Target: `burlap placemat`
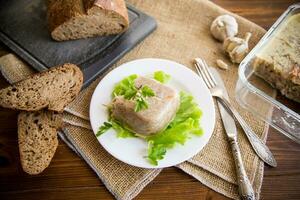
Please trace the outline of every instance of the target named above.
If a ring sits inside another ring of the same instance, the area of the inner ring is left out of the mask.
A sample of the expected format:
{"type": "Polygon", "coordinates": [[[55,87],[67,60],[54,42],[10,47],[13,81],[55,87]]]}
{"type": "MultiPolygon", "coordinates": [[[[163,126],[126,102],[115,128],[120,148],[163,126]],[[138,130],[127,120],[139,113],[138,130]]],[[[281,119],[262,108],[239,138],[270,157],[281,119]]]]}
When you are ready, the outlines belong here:
{"type": "MultiPolygon", "coordinates": [[[[211,36],[209,27],[213,19],[217,16],[228,12],[208,1],[192,0],[164,0],[160,1],[146,0],[127,0],[133,5],[151,15],[157,20],[158,26],[156,31],[117,63],[114,67],[130,60],[147,57],[156,57],[174,60],[193,69],[192,59],[196,57],[203,57],[211,66],[215,66],[215,59],[220,58],[230,63],[223,52],[221,43],[217,43],[211,36]]],[[[64,119],[68,124],[64,134],[60,134],[62,139],[78,154],[88,163],[105,184],[110,192],[118,199],[130,199],[137,195],[161,170],[147,170],[129,166],[111,157],[100,145],[90,129],[88,112],[91,95],[96,85],[101,80],[101,76],[79,95],[65,110],[64,119]]],[[[204,149],[191,159],[177,166],[203,183],[214,190],[231,198],[238,199],[235,173],[232,155],[217,110],[217,117],[215,129],[211,139],[204,149]]],[[[254,153],[244,135],[239,128],[239,135],[238,139],[242,150],[242,155],[247,172],[258,198],[263,176],[263,164],[254,153]]],[[[237,66],[232,65],[228,71],[219,71],[225,83],[234,106],[238,109],[248,123],[261,138],[266,139],[267,133],[263,122],[256,120],[238,106],[234,99],[234,91],[237,78],[237,66]]],[[[32,73],[31,69],[11,54],[0,58],[1,73],[12,83],[21,79],[32,73]]],[[[265,31],[258,26],[236,15],[239,25],[239,35],[243,35],[247,32],[252,32],[253,36],[250,41],[250,47],[254,46],[265,31]]],[[[265,108],[267,113],[270,108],[265,108]]]]}

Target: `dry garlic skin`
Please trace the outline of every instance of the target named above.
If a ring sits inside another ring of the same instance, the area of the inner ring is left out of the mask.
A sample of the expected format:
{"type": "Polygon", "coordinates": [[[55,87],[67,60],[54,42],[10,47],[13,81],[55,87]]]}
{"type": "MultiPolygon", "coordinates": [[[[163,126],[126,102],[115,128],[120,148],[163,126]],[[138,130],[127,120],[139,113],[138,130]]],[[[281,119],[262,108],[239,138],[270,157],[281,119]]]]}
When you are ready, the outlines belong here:
{"type": "Polygon", "coordinates": [[[212,23],[210,29],[211,33],[215,39],[216,39],[222,42],[227,38],[230,37],[234,37],[238,32],[238,26],[237,22],[235,18],[229,15],[220,15],[222,16],[218,16],[212,23]]]}

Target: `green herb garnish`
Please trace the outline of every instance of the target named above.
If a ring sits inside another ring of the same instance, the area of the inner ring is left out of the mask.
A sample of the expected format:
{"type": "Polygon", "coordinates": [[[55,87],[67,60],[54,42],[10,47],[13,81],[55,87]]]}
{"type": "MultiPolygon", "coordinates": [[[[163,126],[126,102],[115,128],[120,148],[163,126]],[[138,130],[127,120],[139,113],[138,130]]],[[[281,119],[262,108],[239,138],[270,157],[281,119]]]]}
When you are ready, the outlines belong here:
{"type": "Polygon", "coordinates": [[[113,128],[117,133],[117,137],[123,138],[134,137],[135,137],[135,134],[132,132],[128,130],[121,125],[116,120],[112,119],[108,122],[104,122],[102,126],[100,126],[98,131],[96,135],[98,137],[107,131],[111,128],[113,128]]]}
{"type": "Polygon", "coordinates": [[[97,133],[96,134],[97,138],[98,137],[104,133],[112,127],[112,124],[107,122],[104,122],[102,126],[101,125],[97,133]]]}
{"type": "Polygon", "coordinates": [[[123,96],[125,99],[130,100],[134,100],[135,102],[135,106],[134,111],[137,112],[148,108],[148,104],[146,100],[147,96],[148,97],[156,96],[155,95],[154,91],[149,87],[145,85],[141,88],[139,88],[135,87],[134,81],[137,77],[138,76],[134,74],[124,79],[114,87],[113,96],[123,96]]]}
{"type": "Polygon", "coordinates": [[[144,109],[148,109],[148,104],[143,96],[138,96],[140,97],[136,97],[135,102],[136,100],[135,105],[134,111],[136,112],[140,112],[139,111],[144,109]]]}
{"type": "Polygon", "coordinates": [[[171,77],[170,75],[165,73],[162,71],[158,71],[154,72],[154,79],[162,83],[165,83],[169,81],[171,77]]]}
{"type": "Polygon", "coordinates": [[[139,112],[141,110],[146,109],[148,108],[148,104],[146,100],[146,97],[150,97],[155,96],[155,94],[153,90],[151,88],[147,86],[143,86],[142,88],[137,90],[137,92],[135,96],[135,107],[134,111],[137,112],[139,112]]]}
{"type": "Polygon", "coordinates": [[[118,122],[114,120],[111,120],[112,127],[117,133],[117,137],[121,138],[136,137],[134,133],[129,130],[125,128],[118,122]]]}
{"type": "Polygon", "coordinates": [[[150,97],[155,96],[155,94],[153,90],[149,87],[145,85],[145,86],[142,87],[141,92],[142,96],[145,97],[150,97]]]}

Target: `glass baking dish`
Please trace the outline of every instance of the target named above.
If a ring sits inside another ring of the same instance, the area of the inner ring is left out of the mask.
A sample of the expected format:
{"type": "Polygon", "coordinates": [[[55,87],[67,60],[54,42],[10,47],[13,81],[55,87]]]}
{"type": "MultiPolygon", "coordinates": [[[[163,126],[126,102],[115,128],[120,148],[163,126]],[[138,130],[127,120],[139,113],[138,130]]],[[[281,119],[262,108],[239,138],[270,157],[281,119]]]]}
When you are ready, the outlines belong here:
{"type": "MultiPolygon", "coordinates": [[[[252,63],[254,59],[257,54],[270,40],[276,33],[277,31],[286,21],[290,17],[296,14],[300,13],[300,2],[291,6],[285,11],[251,51],[240,64],[239,69],[239,78],[236,85],[235,96],[240,105],[250,111],[256,116],[262,119],[276,129],[288,137],[297,142],[300,143],[300,115],[293,110],[284,105],[275,99],[274,89],[270,85],[254,74],[254,70],[252,67],[252,63]],[[270,114],[270,107],[272,112],[270,114]]],[[[295,102],[296,108],[300,108],[300,103],[295,102]]],[[[300,32],[300,26],[299,29],[300,32]]]]}

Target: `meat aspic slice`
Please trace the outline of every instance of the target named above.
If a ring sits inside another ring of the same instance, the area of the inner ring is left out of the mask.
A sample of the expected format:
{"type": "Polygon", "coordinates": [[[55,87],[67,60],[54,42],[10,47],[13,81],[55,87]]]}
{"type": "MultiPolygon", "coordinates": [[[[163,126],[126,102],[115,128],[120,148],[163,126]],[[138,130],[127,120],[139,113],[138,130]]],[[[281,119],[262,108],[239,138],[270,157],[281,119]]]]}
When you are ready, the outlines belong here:
{"type": "Polygon", "coordinates": [[[145,77],[139,76],[135,81],[135,85],[138,89],[146,85],[149,87],[155,92],[155,96],[147,98],[148,108],[137,112],[134,111],[135,105],[135,101],[126,99],[122,96],[118,96],[113,99],[112,104],[112,117],[122,123],[126,125],[134,132],[143,135],[149,135],[154,134],[165,128],[170,122],[174,117],[179,106],[180,102],[180,97],[177,91],[172,88],[162,84],[157,81],[145,77]]]}

